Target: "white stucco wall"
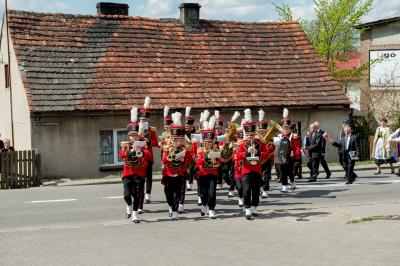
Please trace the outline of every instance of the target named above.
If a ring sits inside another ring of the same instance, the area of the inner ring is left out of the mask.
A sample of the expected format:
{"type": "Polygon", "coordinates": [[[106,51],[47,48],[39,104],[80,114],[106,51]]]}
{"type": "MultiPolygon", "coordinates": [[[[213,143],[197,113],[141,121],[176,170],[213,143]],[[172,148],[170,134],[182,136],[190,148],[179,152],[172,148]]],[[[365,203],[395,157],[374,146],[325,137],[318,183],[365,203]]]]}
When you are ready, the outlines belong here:
{"type": "MultiPolygon", "coordinates": [[[[10,38],[11,78],[12,100],[13,110],[14,138],[12,141],[16,150],[27,150],[31,149],[31,133],[30,112],[25,90],[20,73],[12,43],[10,38]]],[[[7,40],[6,38],[7,34],[5,25],[3,25],[2,32],[0,58],[0,133],[2,139],[7,138],[12,139],[11,118],[10,95],[10,88],[5,88],[5,71],[4,66],[8,63],[7,40]]]]}

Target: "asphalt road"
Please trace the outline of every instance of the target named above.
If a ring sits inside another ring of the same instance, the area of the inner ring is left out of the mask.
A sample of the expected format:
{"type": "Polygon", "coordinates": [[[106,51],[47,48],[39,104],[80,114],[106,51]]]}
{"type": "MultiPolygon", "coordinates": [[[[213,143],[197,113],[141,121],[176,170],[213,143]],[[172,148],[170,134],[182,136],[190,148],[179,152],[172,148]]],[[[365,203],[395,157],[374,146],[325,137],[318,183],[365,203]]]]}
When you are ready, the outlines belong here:
{"type": "Polygon", "coordinates": [[[400,177],[386,174],[374,176],[372,171],[358,171],[359,178],[354,185],[345,185],[340,173],[334,173],[333,178],[329,180],[322,179],[315,183],[298,182],[299,190],[286,194],[280,193],[278,184],[272,182],[272,190],[259,208],[260,216],[248,222],[237,204],[237,197],[228,200],[226,187],[218,193],[216,212],[218,219],[212,220],[200,216],[196,195],[190,191],[186,197],[186,212],[175,222],[170,221],[162,188],[158,182],[153,185],[152,203],[145,205],[145,213],[141,215],[141,224],[134,224],[124,217],[125,205],[122,196],[122,184],[63,187],[45,187],[20,190],[0,191],[0,265],[202,265],[340,265],[400,265],[400,222],[384,220],[354,224],[346,224],[351,218],[375,215],[400,214],[400,177]]]}

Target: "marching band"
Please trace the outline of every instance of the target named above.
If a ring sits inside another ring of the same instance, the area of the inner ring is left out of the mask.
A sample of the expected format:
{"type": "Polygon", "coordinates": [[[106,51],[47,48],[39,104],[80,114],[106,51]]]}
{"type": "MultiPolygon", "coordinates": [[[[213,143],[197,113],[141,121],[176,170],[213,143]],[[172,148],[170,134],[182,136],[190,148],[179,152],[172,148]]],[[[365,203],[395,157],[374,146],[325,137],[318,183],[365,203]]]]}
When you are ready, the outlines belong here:
{"type": "Polygon", "coordinates": [[[134,223],[140,223],[139,214],[143,213],[143,203],[151,203],[152,175],[154,160],[152,148],[159,147],[161,155],[161,183],[164,187],[165,196],[169,207],[168,213],[171,220],[178,220],[178,214],[184,212],[185,192],[192,190],[193,181],[197,182],[198,203],[201,217],[206,215],[211,219],[216,218],[216,191],[222,187],[223,181],[229,186],[228,197],[234,197],[236,188],[238,196],[238,206],[243,209],[246,219],[250,220],[258,216],[257,209],[261,198],[267,198],[271,176],[271,170],[275,161],[275,166],[279,165],[282,185],[282,192],[288,192],[288,177],[291,183],[291,190],[296,190],[296,183],[294,179],[293,162],[299,159],[301,145],[297,134],[291,132],[291,122],[288,115],[288,111],[285,107],[280,125],[272,120],[265,120],[265,111],[259,110],[258,122],[253,122],[251,109],[244,110],[244,117],[239,126],[236,122],[240,116],[239,112],[235,111],[224,132],[223,128],[224,122],[220,117],[218,109],[209,119],[210,114],[209,110],[204,110],[195,126],[194,117],[190,115],[191,108],[187,107],[185,111],[185,124],[182,125],[182,113],[176,111],[169,117],[169,106],[164,107],[164,131],[158,140],[155,128],[149,125],[150,107],[150,98],[146,97],[144,106],[139,111],[137,107],[131,108],[131,122],[127,125],[128,141],[121,142],[121,149],[120,156],[124,162],[122,178],[123,183],[124,199],[126,203],[126,217],[131,218],[134,223]]]}

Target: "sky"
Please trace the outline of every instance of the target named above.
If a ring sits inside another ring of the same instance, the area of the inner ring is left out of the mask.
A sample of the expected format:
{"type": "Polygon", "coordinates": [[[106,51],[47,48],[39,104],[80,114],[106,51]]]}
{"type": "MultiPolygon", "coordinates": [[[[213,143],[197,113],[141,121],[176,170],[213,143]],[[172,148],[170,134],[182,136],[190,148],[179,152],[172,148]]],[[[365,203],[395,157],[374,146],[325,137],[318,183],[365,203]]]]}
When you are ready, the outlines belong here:
{"type": "MultiPolygon", "coordinates": [[[[201,4],[200,17],[204,19],[231,20],[253,22],[270,21],[274,21],[278,20],[278,16],[274,9],[272,3],[280,4],[284,3],[290,6],[293,10],[295,19],[312,19],[314,14],[313,9],[314,4],[313,0],[196,0],[189,1],[181,0],[104,0],[104,2],[128,3],[129,7],[129,14],[137,16],[164,18],[178,18],[179,14],[178,9],[178,5],[183,2],[196,2],[201,4]]],[[[96,3],[101,0],[8,0],[8,8],[27,11],[65,13],[76,14],[96,14],[96,3]]],[[[385,18],[395,15],[400,16],[400,0],[375,0],[372,11],[361,20],[364,22],[385,18]]],[[[0,11],[3,15],[5,0],[0,0],[0,11]]]]}

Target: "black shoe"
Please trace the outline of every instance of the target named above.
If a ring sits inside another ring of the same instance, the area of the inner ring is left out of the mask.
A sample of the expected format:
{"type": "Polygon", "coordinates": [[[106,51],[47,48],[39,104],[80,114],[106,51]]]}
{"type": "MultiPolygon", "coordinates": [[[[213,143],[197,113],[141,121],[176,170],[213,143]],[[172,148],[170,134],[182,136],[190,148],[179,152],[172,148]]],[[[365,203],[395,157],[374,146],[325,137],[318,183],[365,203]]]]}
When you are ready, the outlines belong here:
{"type": "Polygon", "coordinates": [[[331,175],[331,173],[327,174],[325,179],[330,179],[331,175]]]}
{"type": "Polygon", "coordinates": [[[349,184],[353,184],[353,181],[348,180],[345,184],[348,185],[349,184]]]}
{"type": "Polygon", "coordinates": [[[258,213],[252,213],[251,216],[256,217],[258,217],[258,213]]]}
{"type": "Polygon", "coordinates": [[[132,222],[136,224],[140,223],[140,220],[132,220],[132,222]]]}
{"type": "Polygon", "coordinates": [[[317,180],[313,178],[311,178],[306,181],[308,182],[316,182],[317,180]]]}
{"type": "Polygon", "coordinates": [[[303,177],[304,176],[300,175],[296,178],[299,179],[303,179],[303,177]]]}
{"type": "Polygon", "coordinates": [[[148,199],[147,198],[144,202],[145,204],[149,204],[151,201],[148,199]]]}
{"type": "Polygon", "coordinates": [[[395,175],[400,176],[400,172],[395,175]]]}
{"type": "Polygon", "coordinates": [[[247,220],[251,220],[252,219],[252,215],[247,215],[245,216],[247,220]]]}
{"type": "Polygon", "coordinates": [[[126,218],[131,218],[131,214],[126,213],[126,218]]]}

